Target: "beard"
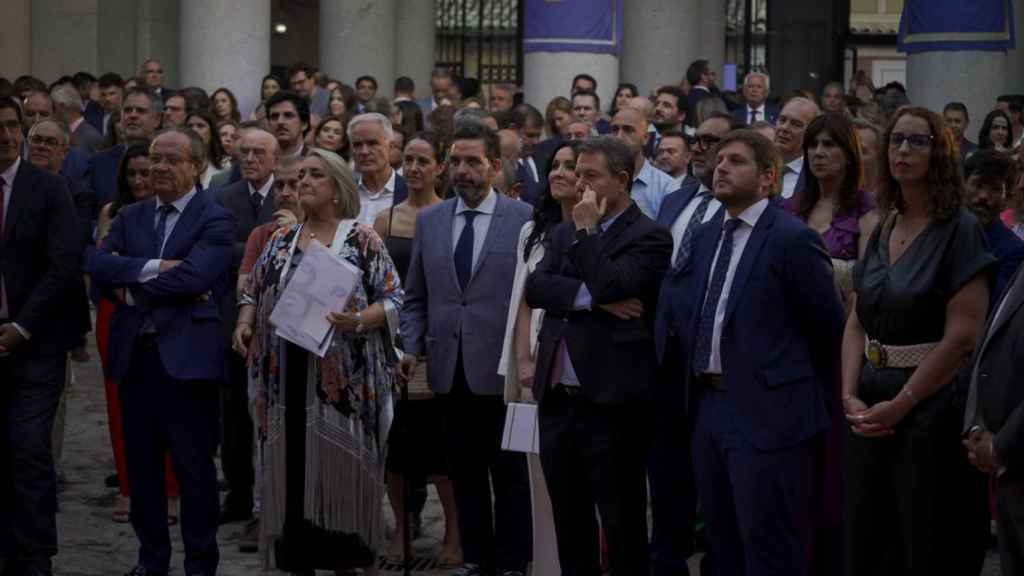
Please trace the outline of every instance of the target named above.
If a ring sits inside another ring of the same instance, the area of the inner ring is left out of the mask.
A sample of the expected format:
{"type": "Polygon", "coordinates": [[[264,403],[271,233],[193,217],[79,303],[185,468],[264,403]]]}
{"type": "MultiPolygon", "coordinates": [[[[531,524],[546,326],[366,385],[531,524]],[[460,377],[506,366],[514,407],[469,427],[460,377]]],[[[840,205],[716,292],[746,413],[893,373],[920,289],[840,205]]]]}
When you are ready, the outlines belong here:
{"type": "Polygon", "coordinates": [[[474,183],[470,182],[456,182],[452,185],[456,193],[467,205],[476,206],[485,196],[489,189],[483,186],[478,186],[474,183]]]}

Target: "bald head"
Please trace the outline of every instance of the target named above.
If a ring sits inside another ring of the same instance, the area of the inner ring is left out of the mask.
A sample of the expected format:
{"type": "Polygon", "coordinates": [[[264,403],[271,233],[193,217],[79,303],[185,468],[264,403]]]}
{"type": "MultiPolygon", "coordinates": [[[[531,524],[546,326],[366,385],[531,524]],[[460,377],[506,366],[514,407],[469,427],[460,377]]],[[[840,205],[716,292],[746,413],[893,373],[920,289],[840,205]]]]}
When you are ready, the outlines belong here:
{"type": "Polygon", "coordinates": [[[801,156],[804,135],[807,127],[813,119],[820,114],[820,110],[814,102],[802,97],[794,97],[789,100],[781,110],[777,120],[775,136],[775,144],[783,158],[784,162],[789,163],[801,156]]]}
{"type": "Polygon", "coordinates": [[[632,108],[638,110],[643,114],[645,118],[649,119],[652,117],[654,110],[654,105],[649,98],[642,96],[637,96],[629,100],[627,104],[627,108],[632,108]]]}
{"type": "Polygon", "coordinates": [[[241,172],[243,176],[257,191],[265,185],[275,169],[279,153],[279,148],[277,140],[272,134],[260,128],[251,128],[245,131],[237,146],[239,153],[239,159],[241,163],[241,172]]]}
{"type": "Polygon", "coordinates": [[[640,163],[642,163],[644,144],[645,146],[648,136],[648,120],[646,115],[640,110],[631,106],[627,106],[616,113],[611,122],[611,135],[629,145],[640,163]]]}

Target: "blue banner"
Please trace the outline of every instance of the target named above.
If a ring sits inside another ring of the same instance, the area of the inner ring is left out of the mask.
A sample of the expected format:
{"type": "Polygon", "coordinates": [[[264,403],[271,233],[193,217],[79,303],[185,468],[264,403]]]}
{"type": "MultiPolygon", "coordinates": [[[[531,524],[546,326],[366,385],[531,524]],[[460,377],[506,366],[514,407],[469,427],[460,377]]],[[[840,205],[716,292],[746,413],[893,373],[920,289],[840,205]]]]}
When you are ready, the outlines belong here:
{"type": "Polygon", "coordinates": [[[900,22],[899,41],[899,50],[907,53],[972,50],[993,51],[1004,51],[1015,48],[1015,36],[1012,0],[906,0],[900,22]]]}
{"type": "Polygon", "coordinates": [[[580,52],[619,55],[621,47],[622,27],[622,0],[524,0],[523,52],[580,52]]]}

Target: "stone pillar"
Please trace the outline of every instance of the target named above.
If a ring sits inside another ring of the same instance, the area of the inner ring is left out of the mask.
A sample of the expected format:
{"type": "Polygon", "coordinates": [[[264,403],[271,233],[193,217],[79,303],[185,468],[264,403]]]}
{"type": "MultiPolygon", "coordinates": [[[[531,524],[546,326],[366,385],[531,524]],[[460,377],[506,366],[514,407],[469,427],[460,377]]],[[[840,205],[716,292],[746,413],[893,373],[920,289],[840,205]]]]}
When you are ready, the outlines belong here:
{"type": "Polygon", "coordinates": [[[947,102],[954,101],[963,102],[969,110],[970,122],[966,136],[975,143],[985,115],[994,107],[997,96],[1006,92],[1006,79],[1011,75],[1007,65],[1008,59],[1005,53],[993,51],[934,51],[908,54],[906,72],[908,96],[913,104],[923,106],[940,113],[947,102]]]}
{"type": "Polygon", "coordinates": [[[31,52],[32,74],[49,83],[64,75],[70,75],[80,71],[96,72],[98,65],[97,51],[98,19],[98,0],[83,0],[71,2],[59,0],[32,0],[31,5],[31,52]]]}
{"type": "Polygon", "coordinates": [[[123,76],[136,74],[139,66],[136,60],[136,50],[139,3],[133,0],[99,0],[98,9],[97,35],[98,43],[97,47],[98,67],[95,72],[96,76],[108,72],[114,72],[123,76]]]}
{"type": "Polygon", "coordinates": [[[125,71],[132,76],[137,76],[143,63],[151,58],[158,59],[164,72],[164,85],[173,88],[182,87],[179,69],[179,0],[138,0],[135,43],[135,61],[133,70],[125,71]]]}
{"type": "Polygon", "coordinates": [[[180,8],[180,44],[181,86],[199,86],[210,93],[222,86],[231,90],[237,98],[242,116],[246,117],[258,105],[262,77],[270,71],[270,0],[182,0],[180,8]]]}
{"type": "Polygon", "coordinates": [[[689,63],[701,55],[701,31],[704,24],[701,18],[701,0],[629,0],[623,3],[623,29],[620,74],[621,81],[635,84],[643,96],[652,93],[660,86],[666,84],[678,85],[689,63]]]}
{"type": "MultiPolygon", "coordinates": [[[[430,94],[429,81],[435,58],[436,9],[435,0],[396,0],[396,21],[395,25],[396,43],[395,76],[408,76],[414,80],[417,98],[422,98],[430,94]]],[[[380,86],[381,93],[390,94],[392,85],[380,86]]]]}
{"type": "Polygon", "coordinates": [[[726,16],[725,12],[726,3],[719,0],[701,0],[700,37],[700,44],[699,57],[708,59],[712,70],[717,72],[717,83],[720,87],[724,81],[723,65],[725,57],[726,16]]]}
{"type": "MultiPolygon", "coordinates": [[[[320,69],[331,77],[352,84],[359,75],[370,74],[376,78],[381,94],[389,94],[395,78],[396,34],[395,0],[320,0],[320,69]]],[[[412,50],[421,49],[402,37],[401,42],[410,44],[405,48],[412,50]]],[[[418,3],[417,0],[403,4],[418,3]]]]}
{"type": "Polygon", "coordinates": [[[1015,18],[1016,48],[1008,52],[1006,69],[1009,73],[1006,77],[1006,89],[1008,93],[1024,94],[1024,58],[1024,0],[1014,0],[1013,7],[1015,18]]]}
{"type": "Polygon", "coordinates": [[[574,52],[532,52],[524,55],[524,101],[533,105],[543,113],[548,103],[557,96],[569,96],[572,80],[576,74],[585,73],[595,77],[598,83],[598,92],[603,110],[607,110],[619,82],[619,59],[613,54],[593,54],[574,52]]]}
{"type": "Polygon", "coordinates": [[[4,5],[5,20],[7,24],[4,34],[0,34],[0,75],[12,81],[21,75],[31,73],[32,39],[31,16],[32,9],[30,0],[5,0],[4,5]]]}

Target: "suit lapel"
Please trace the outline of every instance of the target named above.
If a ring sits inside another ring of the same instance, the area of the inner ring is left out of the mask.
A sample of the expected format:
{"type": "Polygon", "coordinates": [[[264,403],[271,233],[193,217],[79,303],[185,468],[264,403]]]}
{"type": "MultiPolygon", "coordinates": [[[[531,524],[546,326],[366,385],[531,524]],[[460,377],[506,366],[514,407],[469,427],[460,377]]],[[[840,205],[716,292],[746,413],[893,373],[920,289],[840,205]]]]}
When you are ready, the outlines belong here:
{"type": "Polygon", "coordinates": [[[23,196],[30,194],[34,186],[32,181],[34,176],[31,172],[27,160],[22,159],[12,183],[8,184],[9,188],[6,192],[10,198],[4,214],[4,223],[3,227],[4,243],[8,243],[13,236],[13,232],[19,222],[18,214],[23,211],[29,199],[23,196]]]}
{"type": "Polygon", "coordinates": [[[769,231],[773,225],[776,213],[770,203],[757,222],[746,243],[729,290],[729,295],[723,325],[727,324],[739,301],[754,264],[757,260],[759,253],[767,238],[769,231]]]}
{"type": "Polygon", "coordinates": [[[143,253],[153,258],[159,258],[159,247],[156,246],[156,221],[155,217],[156,213],[156,199],[152,197],[143,201],[138,217],[141,222],[141,231],[146,249],[143,253]]]}
{"type": "Polygon", "coordinates": [[[452,238],[457,200],[450,200],[450,209],[441,210],[441,215],[443,219],[442,223],[436,230],[441,236],[440,242],[443,247],[449,275],[453,286],[462,293],[454,263],[454,249],[452,238]]]}
{"type": "Polygon", "coordinates": [[[994,335],[1006,325],[1008,321],[1021,306],[1024,302],[1024,284],[1024,276],[1021,272],[1024,268],[1021,266],[1015,274],[1007,289],[1004,292],[1006,298],[995,307],[996,312],[998,312],[998,318],[994,317],[993,318],[982,345],[982,352],[994,335]]]}
{"type": "Polygon", "coordinates": [[[179,216],[173,229],[168,236],[164,245],[164,254],[176,254],[173,250],[176,246],[176,242],[181,238],[188,237],[188,233],[194,223],[195,217],[202,209],[202,205],[205,199],[204,192],[198,191],[194,197],[189,201],[184,210],[179,216]]]}
{"type": "Polygon", "coordinates": [[[712,270],[711,265],[722,234],[722,225],[724,218],[724,211],[719,211],[707,225],[696,232],[694,236],[688,263],[684,263],[680,269],[674,272],[678,274],[685,270],[691,270],[691,273],[696,274],[698,279],[698,289],[696,293],[698,300],[695,307],[696,313],[691,320],[692,333],[696,335],[712,270]]]}
{"type": "Polygon", "coordinates": [[[602,243],[601,248],[602,253],[614,250],[621,243],[620,240],[623,234],[636,220],[640,214],[640,210],[634,201],[629,206],[612,224],[600,237],[602,243]]]}

